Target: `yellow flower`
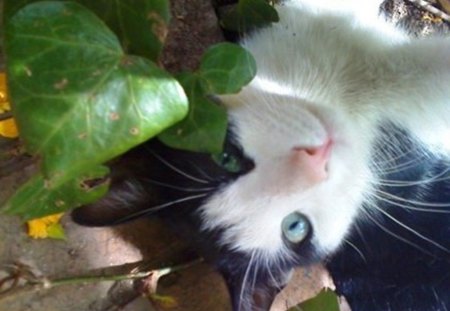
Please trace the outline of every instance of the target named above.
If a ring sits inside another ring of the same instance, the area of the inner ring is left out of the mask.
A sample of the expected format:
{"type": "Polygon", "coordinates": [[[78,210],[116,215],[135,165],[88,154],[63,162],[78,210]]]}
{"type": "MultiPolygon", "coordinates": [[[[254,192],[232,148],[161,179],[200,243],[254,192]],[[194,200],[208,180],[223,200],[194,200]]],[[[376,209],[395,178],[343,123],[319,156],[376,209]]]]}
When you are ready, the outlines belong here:
{"type": "MultiPolygon", "coordinates": [[[[6,76],[4,72],[0,72],[0,114],[11,110],[9,101],[8,99],[6,81],[6,76]]],[[[10,118],[2,121],[0,121],[0,135],[9,138],[14,138],[18,137],[18,130],[14,119],[10,118]]]]}
{"type": "Polygon", "coordinates": [[[31,237],[36,239],[41,238],[49,238],[64,239],[64,232],[59,221],[63,215],[63,213],[59,213],[40,218],[31,220],[27,222],[28,230],[28,235],[31,237]]]}

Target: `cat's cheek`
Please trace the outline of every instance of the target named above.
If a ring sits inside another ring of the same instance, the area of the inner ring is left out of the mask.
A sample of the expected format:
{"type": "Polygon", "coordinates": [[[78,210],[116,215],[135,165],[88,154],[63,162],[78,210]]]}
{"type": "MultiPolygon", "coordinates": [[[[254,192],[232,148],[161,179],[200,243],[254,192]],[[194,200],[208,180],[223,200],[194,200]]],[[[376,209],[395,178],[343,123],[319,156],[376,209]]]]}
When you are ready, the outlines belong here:
{"type": "Polygon", "coordinates": [[[334,213],[330,212],[326,217],[322,217],[319,221],[314,221],[315,234],[312,240],[312,242],[318,253],[322,254],[325,256],[336,251],[340,247],[359,213],[359,207],[356,205],[352,206],[345,206],[346,211],[341,210],[334,213]]]}
{"type": "Polygon", "coordinates": [[[347,162],[339,162],[334,164],[333,178],[328,182],[315,190],[314,199],[310,204],[305,206],[303,213],[309,217],[314,228],[313,243],[320,253],[329,254],[337,250],[342,244],[352,225],[362,214],[362,205],[370,196],[373,191],[373,182],[375,178],[369,167],[365,163],[365,161],[358,161],[354,157],[353,166],[349,166],[347,162]]]}

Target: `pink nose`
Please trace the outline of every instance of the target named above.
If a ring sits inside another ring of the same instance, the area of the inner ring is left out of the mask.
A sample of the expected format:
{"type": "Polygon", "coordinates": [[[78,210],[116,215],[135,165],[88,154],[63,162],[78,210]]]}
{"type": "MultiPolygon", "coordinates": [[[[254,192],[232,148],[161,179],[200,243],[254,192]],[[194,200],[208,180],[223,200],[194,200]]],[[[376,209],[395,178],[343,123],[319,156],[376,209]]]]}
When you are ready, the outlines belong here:
{"type": "Polygon", "coordinates": [[[313,183],[317,183],[324,180],[328,177],[327,167],[331,152],[333,142],[329,140],[321,146],[315,147],[295,147],[292,149],[293,151],[292,159],[293,163],[297,168],[309,182],[313,183]]]}

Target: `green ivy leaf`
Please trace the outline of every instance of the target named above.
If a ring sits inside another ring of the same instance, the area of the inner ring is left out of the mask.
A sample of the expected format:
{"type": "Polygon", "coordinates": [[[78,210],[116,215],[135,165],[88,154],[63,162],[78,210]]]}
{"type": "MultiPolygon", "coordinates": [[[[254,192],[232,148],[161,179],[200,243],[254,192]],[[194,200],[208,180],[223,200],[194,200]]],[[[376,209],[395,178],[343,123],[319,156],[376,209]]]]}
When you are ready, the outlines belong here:
{"type": "Polygon", "coordinates": [[[21,8],[25,6],[30,3],[40,1],[42,0],[3,0],[3,15],[5,23],[6,24],[11,17],[21,8]]]}
{"type": "Polygon", "coordinates": [[[221,94],[236,93],[244,86],[250,82],[256,73],[256,63],[252,55],[242,47],[229,43],[220,43],[209,48],[203,56],[199,70],[194,74],[187,73],[179,75],[178,79],[184,88],[190,103],[188,115],[182,122],[176,124],[158,136],[160,140],[170,147],[198,152],[214,153],[221,153],[227,129],[227,117],[225,109],[210,99],[209,94],[221,94]]]}
{"type": "Polygon", "coordinates": [[[213,153],[218,153],[222,150],[227,128],[227,116],[224,107],[220,106],[206,97],[201,77],[195,74],[186,73],[179,75],[178,79],[184,88],[190,103],[189,112],[186,118],[165,131],[158,136],[160,140],[170,147],[198,152],[213,153]]]}
{"type": "Polygon", "coordinates": [[[184,117],[187,112],[187,99],[180,85],[170,76],[146,59],[125,55],[115,35],[92,13],[76,3],[66,2],[41,2],[28,5],[11,18],[7,28],[6,50],[8,58],[7,64],[12,102],[21,135],[29,151],[42,155],[43,174],[53,184],[66,181],[96,164],[102,163],[147,140],[184,117]]]}
{"type": "Polygon", "coordinates": [[[209,48],[202,57],[200,67],[198,73],[202,78],[206,92],[217,94],[228,94],[237,92],[252,80],[256,73],[256,63],[252,55],[245,49],[235,44],[227,43],[219,43],[209,48]]]}
{"type": "Polygon", "coordinates": [[[129,53],[146,57],[153,61],[157,61],[167,34],[170,15],[169,0],[117,0],[113,1],[109,0],[77,0],[82,4],[97,14],[119,38],[124,50],[129,53]]]}
{"type": "MultiPolygon", "coordinates": [[[[146,57],[153,61],[157,61],[165,39],[170,18],[169,0],[117,0],[113,1],[109,0],[74,0],[92,11],[107,24],[108,27],[113,30],[118,37],[125,51],[129,53],[146,57]]],[[[36,2],[42,2],[42,0],[5,0],[5,21],[10,18],[21,8],[28,4],[36,2]]]]}
{"type": "Polygon", "coordinates": [[[80,206],[94,201],[106,194],[108,187],[108,182],[106,181],[99,183],[94,186],[90,186],[90,181],[103,178],[108,172],[108,168],[102,166],[98,166],[91,169],[86,173],[81,174],[77,177],[60,185],[56,186],[39,174],[33,177],[18,190],[8,201],[4,207],[3,211],[7,213],[21,216],[24,220],[28,220],[66,211],[67,209],[80,206]]]}
{"type": "Polygon", "coordinates": [[[331,290],[324,289],[315,297],[311,299],[307,300],[299,305],[288,310],[289,311],[294,311],[298,310],[305,311],[339,311],[339,304],[337,295],[331,290]]]}
{"type": "Polygon", "coordinates": [[[244,32],[254,28],[265,26],[273,22],[279,22],[279,17],[277,12],[266,0],[239,0],[238,4],[221,18],[221,24],[223,28],[234,31],[244,32]]]}

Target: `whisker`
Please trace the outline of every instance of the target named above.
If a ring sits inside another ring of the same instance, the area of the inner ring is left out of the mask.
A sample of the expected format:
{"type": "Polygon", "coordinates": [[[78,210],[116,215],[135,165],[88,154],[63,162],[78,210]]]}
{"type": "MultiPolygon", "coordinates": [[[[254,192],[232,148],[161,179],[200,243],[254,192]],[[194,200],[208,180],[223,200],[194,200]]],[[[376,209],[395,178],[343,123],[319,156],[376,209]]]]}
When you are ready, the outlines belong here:
{"type": "Polygon", "coordinates": [[[446,175],[450,170],[450,168],[449,168],[432,177],[425,179],[413,181],[390,180],[388,178],[387,180],[380,178],[380,181],[375,181],[374,184],[383,185],[381,186],[401,187],[405,187],[409,186],[420,185],[434,182],[447,180],[450,179],[450,175],[446,175]],[[445,176],[441,178],[444,174],[445,176]]]}
{"type": "Polygon", "coordinates": [[[417,165],[418,161],[418,160],[422,160],[422,158],[418,159],[415,159],[407,161],[397,165],[394,165],[390,167],[384,167],[379,164],[380,170],[382,174],[383,175],[397,173],[405,171],[417,165]]]}
{"type": "Polygon", "coordinates": [[[187,178],[193,181],[195,181],[199,183],[208,184],[209,184],[209,182],[205,180],[195,177],[185,172],[173,165],[168,162],[154,152],[152,151],[150,151],[155,158],[156,158],[165,165],[174,171],[187,178]]]}
{"type": "Polygon", "coordinates": [[[435,287],[432,287],[433,295],[435,299],[435,301],[441,305],[442,306],[442,310],[444,311],[448,311],[447,306],[446,308],[446,303],[442,301],[442,300],[437,293],[435,287]]]}
{"type": "MultiPolygon", "coordinates": [[[[421,148],[413,147],[417,145],[415,140],[411,139],[408,144],[404,144],[395,134],[384,137],[380,144],[384,147],[376,150],[376,155],[373,159],[372,163],[375,167],[377,171],[383,174],[389,174],[401,172],[415,166],[419,162],[424,162],[430,155],[427,151],[421,148]]],[[[387,131],[396,131],[396,128],[386,128],[387,131]]]]}
{"type": "Polygon", "coordinates": [[[371,216],[369,212],[363,209],[364,214],[374,223],[385,232],[395,238],[415,248],[428,255],[433,256],[435,256],[433,254],[414,243],[405,238],[402,237],[396,234],[381,224],[373,217],[371,216]]]}
{"type": "Polygon", "coordinates": [[[364,262],[368,262],[367,261],[362,251],[354,244],[347,239],[344,239],[344,243],[348,244],[351,248],[355,250],[363,260],[364,262]]]}
{"type": "Polygon", "coordinates": [[[140,216],[141,216],[158,211],[164,208],[184,202],[189,201],[208,196],[208,194],[206,193],[201,193],[203,194],[199,194],[190,196],[175,200],[151,207],[129,215],[118,220],[116,223],[120,223],[126,221],[131,220],[140,216]]]}
{"type": "MultiPolygon", "coordinates": [[[[271,270],[272,270],[267,261],[265,263],[265,268],[268,274],[274,285],[280,294],[280,292],[282,292],[283,287],[281,287],[280,283],[277,281],[273,274],[271,270]]],[[[286,301],[290,300],[290,297],[283,293],[284,298],[285,296],[286,301]]]]}
{"type": "Polygon", "coordinates": [[[158,181],[151,179],[146,179],[143,181],[145,181],[152,184],[168,188],[182,191],[187,192],[202,192],[211,191],[217,188],[214,187],[196,188],[188,188],[180,187],[172,185],[158,181]]]}
{"type": "MultiPolygon", "coordinates": [[[[255,288],[256,284],[257,275],[259,266],[257,262],[257,257],[255,257],[254,265],[254,271],[252,273],[253,275],[251,284],[249,290],[250,288],[250,292],[253,293],[255,288]]],[[[251,302],[253,305],[253,296],[251,302]]],[[[252,307],[253,309],[253,306],[252,307]]]]}
{"type": "Polygon", "coordinates": [[[246,272],[245,272],[243,280],[242,280],[240,293],[238,305],[238,311],[242,310],[241,309],[241,306],[243,302],[244,293],[246,288],[245,287],[251,268],[254,258],[256,251],[254,251],[256,250],[252,251],[250,259],[247,265],[246,272]]]}
{"type": "Polygon", "coordinates": [[[375,190],[381,195],[377,195],[376,193],[371,194],[378,200],[392,204],[396,206],[411,210],[423,212],[440,213],[445,214],[449,214],[450,210],[438,209],[425,208],[415,207],[407,205],[394,201],[395,200],[425,207],[450,207],[450,204],[442,203],[432,203],[422,202],[414,200],[408,200],[388,193],[380,190],[375,190]],[[389,199],[383,196],[390,196],[393,200],[389,199]]]}
{"type": "MultiPolygon", "coordinates": [[[[405,161],[400,164],[394,163],[390,166],[386,166],[386,161],[379,163],[379,165],[383,163],[384,168],[382,170],[383,173],[396,173],[404,171],[416,165],[418,160],[423,160],[421,159],[426,157],[422,156],[421,158],[407,161],[405,161]]],[[[393,162],[397,160],[391,160],[393,161],[389,161],[389,162],[393,162]]]]}
{"type": "Polygon", "coordinates": [[[376,149],[376,162],[385,165],[392,163],[396,164],[398,161],[405,162],[401,160],[411,154],[417,153],[417,148],[411,147],[416,145],[411,142],[411,144],[405,148],[395,136],[391,136],[389,137],[383,137],[379,144],[384,147],[376,149]]]}
{"type": "Polygon", "coordinates": [[[363,232],[360,226],[361,223],[356,222],[354,226],[355,226],[355,229],[359,236],[363,244],[363,245],[366,249],[370,249],[370,244],[367,240],[366,237],[363,232]]]}
{"type": "Polygon", "coordinates": [[[206,171],[202,169],[202,168],[195,164],[191,162],[189,162],[197,171],[198,172],[207,180],[210,181],[214,181],[214,178],[213,178],[205,172],[206,171]]]}
{"type": "Polygon", "coordinates": [[[374,204],[372,206],[391,220],[400,226],[418,237],[436,247],[444,251],[445,252],[450,254],[450,250],[436,242],[417,231],[406,225],[400,221],[398,220],[390,214],[385,211],[374,204]]]}

